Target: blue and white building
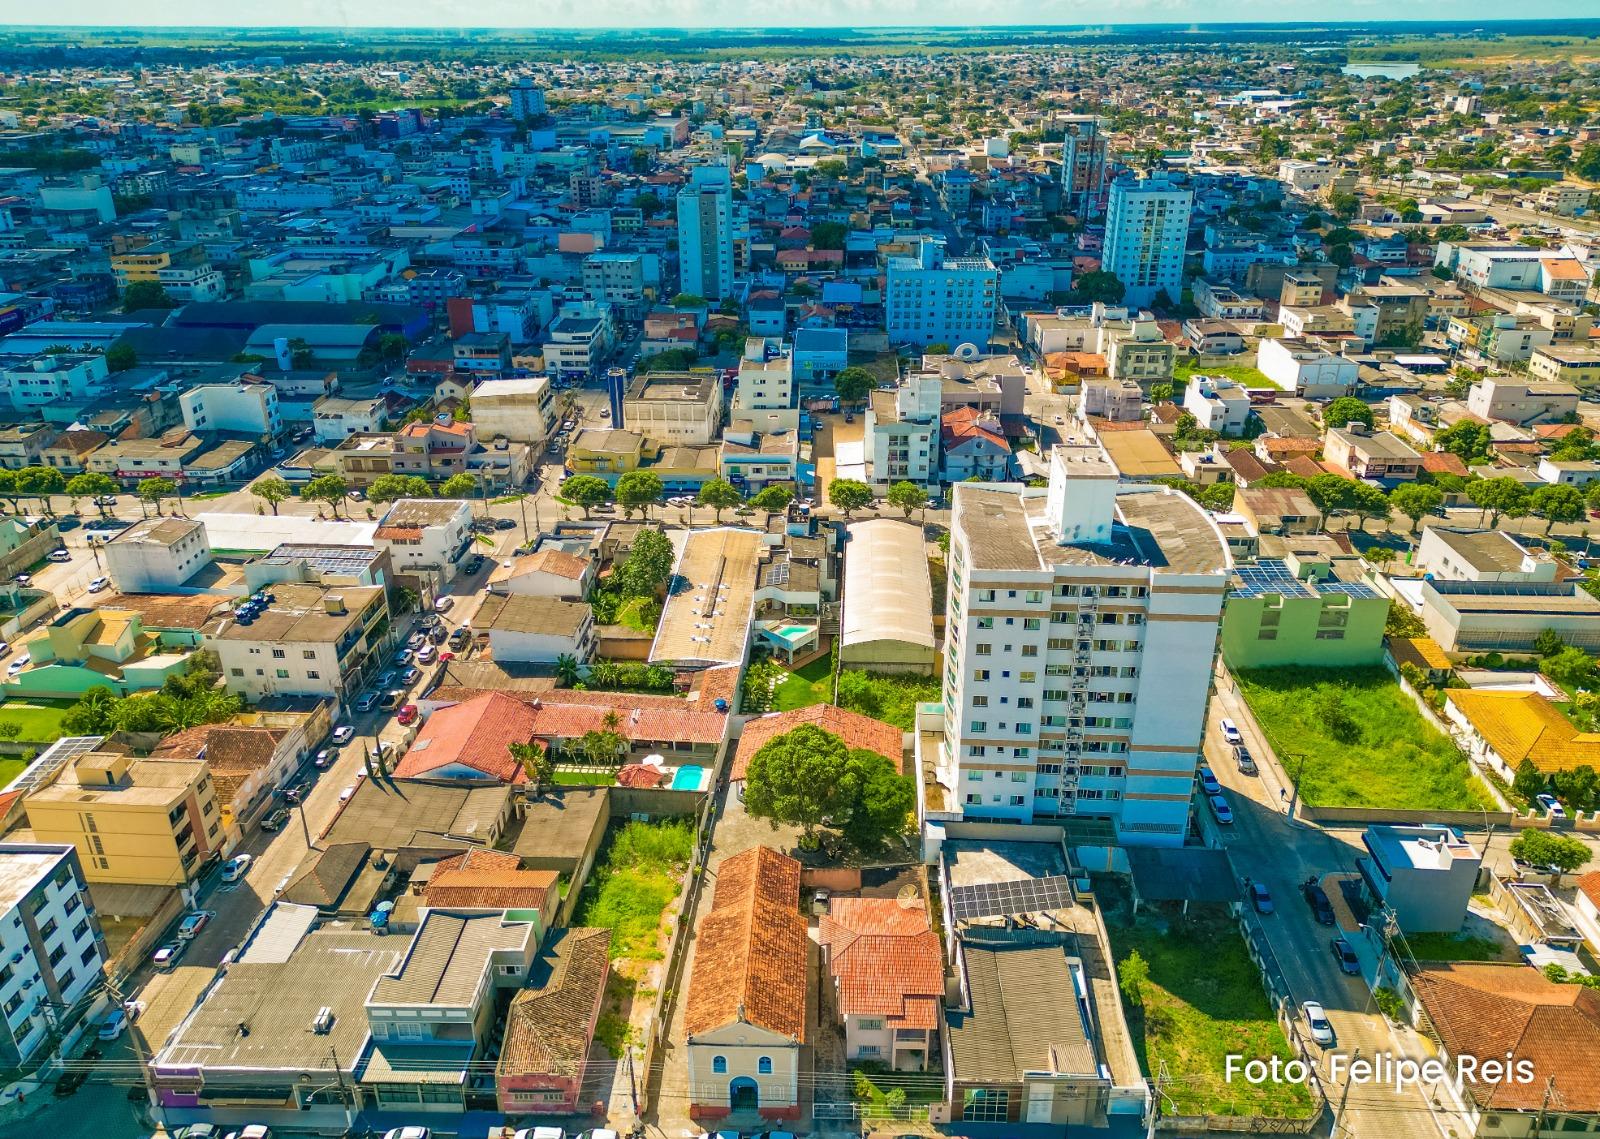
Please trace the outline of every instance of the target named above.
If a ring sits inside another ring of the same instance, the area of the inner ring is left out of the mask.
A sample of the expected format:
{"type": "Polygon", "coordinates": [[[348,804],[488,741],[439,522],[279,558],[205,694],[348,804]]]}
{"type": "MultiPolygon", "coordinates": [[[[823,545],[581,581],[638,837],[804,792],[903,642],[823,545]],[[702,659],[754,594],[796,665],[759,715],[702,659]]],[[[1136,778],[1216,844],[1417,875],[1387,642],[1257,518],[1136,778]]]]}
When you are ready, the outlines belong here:
{"type": "Polygon", "coordinates": [[[923,237],[916,256],[890,258],[887,269],[886,325],[890,344],[912,343],[921,346],[942,342],[952,349],[969,342],[986,351],[994,331],[999,293],[999,272],[988,258],[947,258],[944,239],[923,237]]]}
{"type": "Polygon", "coordinates": [[[1193,202],[1193,191],[1162,172],[1141,181],[1128,178],[1116,180],[1110,190],[1102,268],[1116,276],[1127,288],[1123,302],[1131,307],[1149,306],[1158,292],[1164,292],[1174,303],[1180,299],[1185,248],[1193,202]]]}
{"type": "Polygon", "coordinates": [[[681,291],[710,300],[719,300],[733,292],[734,264],[734,222],[731,184],[715,172],[726,173],[726,167],[697,168],[689,186],[680,191],[676,199],[681,291]]]}

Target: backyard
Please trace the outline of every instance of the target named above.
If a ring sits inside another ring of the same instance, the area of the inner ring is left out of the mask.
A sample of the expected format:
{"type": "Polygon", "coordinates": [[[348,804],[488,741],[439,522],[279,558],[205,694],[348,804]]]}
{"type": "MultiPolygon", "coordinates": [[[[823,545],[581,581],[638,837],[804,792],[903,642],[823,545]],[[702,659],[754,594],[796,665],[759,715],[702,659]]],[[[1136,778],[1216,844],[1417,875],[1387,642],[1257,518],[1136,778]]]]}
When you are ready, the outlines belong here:
{"type": "Polygon", "coordinates": [[[12,739],[33,743],[50,743],[62,736],[62,718],[74,701],[56,701],[40,700],[28,701],[6,700],[0,707],[0,739],[12,739]],[[10,734],[7,724],[16,724],[20,730],[14,735],[10,734]]]}
{"type": "MultiPolygon", "coordinates": [[[[912,674],[869,673],[857,670],[843,670],[838,678],[838,706],[884,721],[904,730],[913,730],[916,704],[941,699],[939,678],[912,674]]],[[[822,657],[789,674],[773,688],[772,709],[786,711],[832,702],[831,659],[822,657]]]]}
{"type": "Polygon", "coordinates": [[[778,711],[788,711],[831,701],[831,659],[827,656],[822,656],[791,673],[773,689],[772,708],[778,711]]]}
{"type": "Polygon", "coordinates": [[[0,757],[0,788],[7,786],[26,766],[26,761],[19,757],[0,757]]]}
{"type": "Polygon", "coordinates": [[[1454,742],[1426,720],[1387,670],[1380,667],[1331,670],[1287,667],[1235,673],[1239,688],[1275,752],[1291,776],[1298,774],[1301,798],[1309,805],[1371,807],[1419,810],[1470,810],[1495,806],[1487,790],[1473,776],[1467,759],[1454,742]]]}
{"type": "Polygon", "coordinates": [[[1141,987],[1141,1003],[1123,997],[1133,1044],[1144,1072],[1154,1075],[1164,1067],[1171,1078],[1165,1087],[1170,1113],[1301,1118],[1312,1112],[1312,1096],[1303,1084],[1289,1082],[1254,1086],[1242,1081],[1226,1082],[1224,1076],[1228,1054],[1289,1059],[1293,1055],[1263,988],[1259,972],[1225,907],[1191,905],[1187,917],[1174,908],[1146,906],[1138,916],[1106,914],[1114,954],[1124,978],[1128,971],[1124,962],[1136,951],[1148,965],[1148,978],[1141,987]]]}

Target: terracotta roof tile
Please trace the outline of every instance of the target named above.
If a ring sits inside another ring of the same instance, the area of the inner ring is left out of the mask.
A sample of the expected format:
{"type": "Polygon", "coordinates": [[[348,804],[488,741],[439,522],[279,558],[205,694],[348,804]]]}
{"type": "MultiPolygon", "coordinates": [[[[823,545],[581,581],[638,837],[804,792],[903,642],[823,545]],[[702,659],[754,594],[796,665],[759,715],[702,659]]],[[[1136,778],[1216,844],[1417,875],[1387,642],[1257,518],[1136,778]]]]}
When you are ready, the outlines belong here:
{"type": "Polygon", "coordinates": [[[711,909],[700,923],[685,1012],[685,1031],[690,1038],[742,1020],[804,1044],[806,1037],[806,1002],[809,939],[806,920],[799,912],[800,863],[768,847],[756,847],[725,860],[718,869],[711,909]]]}
{"type": "Polygon", "coordinates": [[[829,968],[839,986],[840,1009],[844,1014],[882,1016],[896,1027],[923,1029],[938,1027],[944,991],[943,963],[938,938],[930,928],[927,912],[920,900],[909,907],[894,899],[869,898],[835,898],[819,924],[819,942],[829,949],[829,968]]]}
{"type": "Polygon", "coordinates": [[[745,723],[731,769],[730,780],[744,779],[750,760],[759,748],[771,739],[805,724],[812,724],[841,738],[849,749],[863,748],[889,758],[904,772],[904,744],[902,730],[867,716],[830,705],[815,705],[805,708],[758,717],[745,723]]]}
{"type": "Polygon", "coordinates": [[[528,704],[502,693],[492,693],[439,709],[431,715],[394,772],[396,778],[417,778],[450,766],[464,766],[505,783],[521,783],[527,779],[523,767],[508,751],[509,743],[526,743],[535,739],[535,714],[528,704]]]}
{"type": "Polygon", "coordinates": [[[606,983],[610,940],[610,930],[578,927],[554,932],[535,960],[530,976],[533,984],[514,995],[507,1014],[504,1041],[496,1073],[500,1077],[536,1074],[571,1076],[582,1072],[606,983]]]}

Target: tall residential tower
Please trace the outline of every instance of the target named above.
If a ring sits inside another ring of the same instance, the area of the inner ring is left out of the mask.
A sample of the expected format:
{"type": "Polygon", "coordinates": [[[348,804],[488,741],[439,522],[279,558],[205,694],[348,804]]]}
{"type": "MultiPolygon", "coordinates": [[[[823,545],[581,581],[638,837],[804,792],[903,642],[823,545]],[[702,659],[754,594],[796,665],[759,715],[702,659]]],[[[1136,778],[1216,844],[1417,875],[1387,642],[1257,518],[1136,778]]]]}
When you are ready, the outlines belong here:
{"type": "Polygon", "coordinates": [[[733,292],[734,264],[734,223],[731,184],[725,179],[709,176],[704,179],[697,177],[677,195],[677,225],[681,291],[710,300],[719,300],[733,292]]]}
{"type": "Polygon", "coordinates": [[[1119,178],[1110,188],[1102,268],[1114,274],[1127,288],[1123,301],[1131,307],[1148,306],[1160,291],[1176,304],[1181,297],[1184,256],[1193,199],[1193,190],[1174,181],[1168,174],[1158,172],[1143,180],[1119,178]]]}
{"type": "Polygon", "coordinates": [[[1110,819],[1120,842],[1178,845],[1184,841],[1231,558],[1224,537],[1209,516],[1190,498],[1166,487],[1122,483],[1117,467],[1087,430],[1053,449],[1048,489],[1008,484],[957,484],[954,488],[944,692],[944,738],[934,767],[950,809],[965,818],[1030,822],[1069,817],[1110,819]]]}
{"type": "Polygon", "coordinates": [[[1088,219],[1099,218],[1104,211],[1107,146],[1099,116],[1083,114],[1064,115],[1060,121],[1064,129],[1062,168],[1062,207],[1064,211],[1088,219]]]}
{"type": "Polygon", "coordinates": [[[891,346],[907,342],[922,346],[942,342],[952,349],[969,342],[986,351],[994,331],[999,293],[999,272],[991,261],[981,257],[947,258],[943,239],[922,237],[916,257],[891,257],[887,267],[886,329],[891,346]]]}

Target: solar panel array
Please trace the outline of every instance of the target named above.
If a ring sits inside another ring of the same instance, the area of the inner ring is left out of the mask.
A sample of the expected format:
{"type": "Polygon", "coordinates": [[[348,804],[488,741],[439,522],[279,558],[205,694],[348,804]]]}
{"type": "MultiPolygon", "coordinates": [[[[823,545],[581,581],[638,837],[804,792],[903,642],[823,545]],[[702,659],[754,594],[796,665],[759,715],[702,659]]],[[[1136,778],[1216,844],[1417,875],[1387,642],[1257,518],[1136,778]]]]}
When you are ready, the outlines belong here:
{"type": "Polygon", "coordinates": [[[1274,594],[1286,597],[1308,597],[1315,596],[1302,582],[1293,575],[1283,561],[1274,559],[1262,559],[1253,564],[1237,567],[1235,573],[1237,581],[1233,589],[1233,595],[1239,597],[1256,597],[1274,594]]]}
{"type": "Polygon", "coordinates": [[[1073,901],[1070,879],[1062,875],[1042,878],[996,882],[951,888],[952,915],[957,921],[1069,908],[1073,901]]]}
{"type": "Polygon", "coordinates": [[[1318,584],[1318,590],[1322,595],[1334,594],[1343,595],[1358,599],[1378,598],[1379,594],[1369,586],[1363,583],[1333,580],[1318,584]]]}
{"type": "Polygon", "coordinates": [[[763,585],[768,586],[787,585],[790,579],[790,562],[786,559],[770,565],[764,576],[763,585]]]}

